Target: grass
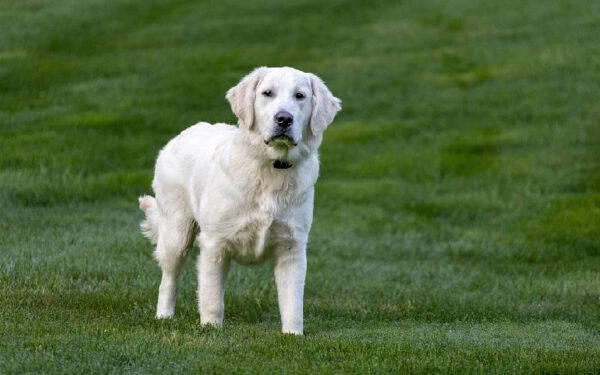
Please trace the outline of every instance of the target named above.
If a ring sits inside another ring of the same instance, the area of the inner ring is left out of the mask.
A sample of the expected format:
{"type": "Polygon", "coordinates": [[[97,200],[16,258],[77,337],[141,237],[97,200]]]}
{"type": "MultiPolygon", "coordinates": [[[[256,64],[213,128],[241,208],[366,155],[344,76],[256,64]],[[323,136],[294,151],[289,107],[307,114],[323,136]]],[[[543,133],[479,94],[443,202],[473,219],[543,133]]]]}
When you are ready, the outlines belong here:
{"type": "Polygon", "coordinates": [[[344,1],[236,2],[88,0],[2,1],[0,7],[0,373],[316,373],[600,373],[600,110],[598,95],[600,88],[600,3],[593,1],[344,1]],[[183,276],[175,320],[153,320],[159,276],[150,244],[139,234],[136,196],[150,190],[153,163],[160,147],[181,130],[199,120],[235,122],[223,94],[255,65],[289,65],[321,75],[345,107],[326,134],[309,251],[309,270],[305,297],[306,336],[281,336],[271,265],[237,268],[230,274],[226,296],[226,325],[221,329],[200,328],[196,308],[194,259],[190,259],[183,276]]]}

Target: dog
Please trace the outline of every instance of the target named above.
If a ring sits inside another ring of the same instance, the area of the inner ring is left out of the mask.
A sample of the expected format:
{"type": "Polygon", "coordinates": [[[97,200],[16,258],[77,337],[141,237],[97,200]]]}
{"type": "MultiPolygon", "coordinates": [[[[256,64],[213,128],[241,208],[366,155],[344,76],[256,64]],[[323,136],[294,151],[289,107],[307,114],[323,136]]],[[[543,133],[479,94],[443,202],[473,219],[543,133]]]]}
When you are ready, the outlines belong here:
{"type": "Polygon", "coordinates": [[[306,248],[313,215],[314,186],[319,174],[318,148],[322,142],[323,133],[341,109],[341,101],[334,96],[318,76],[288,67],[271,68],[259,67],[251,72],[225,94],[238,121],[237,125],[199,123],[190,127],[171,140],[158,154],[152,186],[155,197],[146,195],[139,198],[139,206],[145,213],[145,219],[140,225],[143,234],[156,245],[155,255],[162,272],[157,305],[157,318],[169,318],[174,316],[178,276],[192,242],[197,237],[200,249],[197,266],[198,276],[198,303],[201,325],[219,325],[223,323],[225,278],[232,261],[241,264],[254,264],[269,260],[273,262],[283,333],[303,335],[303,299],[307,260],[306,248]]]}

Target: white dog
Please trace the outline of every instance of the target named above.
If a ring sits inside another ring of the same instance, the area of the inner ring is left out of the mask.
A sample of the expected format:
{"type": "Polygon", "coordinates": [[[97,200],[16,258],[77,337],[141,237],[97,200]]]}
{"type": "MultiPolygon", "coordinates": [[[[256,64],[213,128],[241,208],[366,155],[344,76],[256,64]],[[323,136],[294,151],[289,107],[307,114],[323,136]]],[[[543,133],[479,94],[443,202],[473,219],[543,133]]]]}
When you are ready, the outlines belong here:
{"type": "Polygon", "coordinates": [[[269,259],[273,261],[283,333],[303,334],[303,298],[306,268],[306,247],[313,214],[314,187],[319,173],[318,149],[322,140],[322,134],[341,108],[341,101],[335,97],[317,76],[288,67],[278,68],[261,67],[253,71],[227,92],[226,97],[238,119],[239,127],[223,124],[199,123],[185,130],[166,145],[158,155],[152,187],[156,195],[140,197],[140,207],[147,216],[141,225],[142,231],[156,246],[155,256],[162,270],[157,307],[157,318],[173,317],[174,313],[178,274],[195,236],[199,234],[200,254],[198,264],[198,299],[201,324],[222,325],[224,308],[224,284],[230,261],[245,264],[258,263],[269,259]]]}

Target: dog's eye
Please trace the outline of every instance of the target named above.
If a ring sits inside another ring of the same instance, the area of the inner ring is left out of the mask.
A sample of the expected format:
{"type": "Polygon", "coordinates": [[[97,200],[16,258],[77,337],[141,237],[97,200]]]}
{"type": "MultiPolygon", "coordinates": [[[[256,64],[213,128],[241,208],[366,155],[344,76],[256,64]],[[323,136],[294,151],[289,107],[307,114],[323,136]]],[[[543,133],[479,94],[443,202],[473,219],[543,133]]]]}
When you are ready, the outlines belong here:
{"type": "Polygon", "coordinates": [[[262,92],[262,95],[266,97],[271,97],[273,96],[273,92],[270,90],[266,90],[262,92]]]}
{"type": "Polygon", "coordinates": [[[301,93],[302,92],[298,92],[295,94],[295,98],[299,100],[301,100],[305,98],[305,94],[301,93]]]}

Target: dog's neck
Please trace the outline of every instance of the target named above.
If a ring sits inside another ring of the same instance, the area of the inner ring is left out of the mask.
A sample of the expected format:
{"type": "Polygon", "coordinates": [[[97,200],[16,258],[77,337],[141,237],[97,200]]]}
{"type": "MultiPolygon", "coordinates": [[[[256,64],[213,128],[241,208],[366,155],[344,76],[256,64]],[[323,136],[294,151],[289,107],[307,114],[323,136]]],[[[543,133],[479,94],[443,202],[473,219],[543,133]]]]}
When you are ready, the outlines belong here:
{"type": "Polygon", "coordinates": [[[264,146],[257,142],[252,143],[243,138],[243,134],[238,134],[227,146],[226,150],[220,154],[219,163],[220,167],[228,177],[232,188],[238,189],[241,194],[254,194],[260,191],[268,191],[274,194],[292,194],[289,196],[296,196],[311,189],[317,180],[319,167],[318,157],[316,152],[311,153],[309,148],[301,144],[296,147],[306,147],[307,156],[300,152],[300,158],[288,159],[283,157],[271,159],[267,157],[264,146]]]}
{"type": "Polygon", "coordinates": [[[280,155],[268,155],[268,146],[264,144],[263,138],[242,129],[240,130],[233,139],[231,146],[230,152],[238,155],[243,159],[248,160],[248,159],[257,161],[261,168],[266,168],[264,172],[270,171],[280,175],[287,175],[283,171],[291,171],[296,170],[308,159],[315,155],[321,140],[321,137],[301,142],[296,146],[294,154],[280,155]]]}

